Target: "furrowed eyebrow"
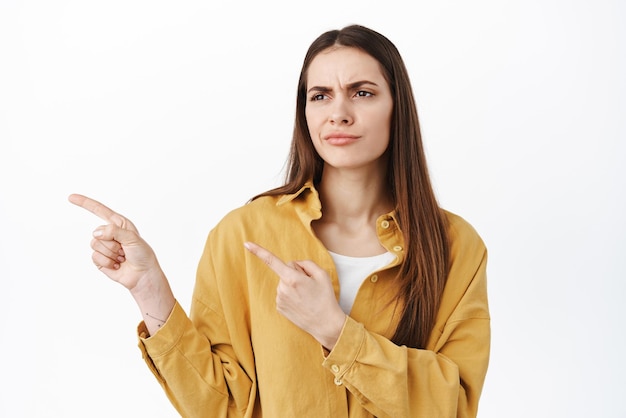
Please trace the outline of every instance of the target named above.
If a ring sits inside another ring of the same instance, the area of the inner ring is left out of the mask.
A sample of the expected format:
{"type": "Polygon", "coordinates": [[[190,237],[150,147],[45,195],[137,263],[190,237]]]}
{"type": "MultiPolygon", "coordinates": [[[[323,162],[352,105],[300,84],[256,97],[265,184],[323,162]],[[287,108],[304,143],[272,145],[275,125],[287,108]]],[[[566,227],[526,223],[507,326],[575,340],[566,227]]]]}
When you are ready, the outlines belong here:
{"type": "MultiPolygon", "coordinates": [[[[370,85],[375,87],[379,87],[378,86],[375,82],[364,80],[360,80],[362,81],[358,81],[348,84],[347,87],[348,90],[352,90],[356,89],[365,85],[370,85]]],[[[319,92],[324,93],[332,91],[332,88],[321,86],[313,86],[307,90],[307,93],[315,92],[319,92]]]]}
{"type": "Polygon", "coordinates": [[[326,87],[318,86],[314,86],[307,90],[307,93],[315,92],[319,92],[324,93],[331,91],[333,89],[326,87]]]}
{"type": "Polygon", "coordinates": [[[358,82],[350,83],[347,87],[349,88],[348,89],[352,90],[356,89],[365,85],[370,85],[376,87],[378,87],[379,86],[375,83],[371,81],[365,80],[361,80],[363,81],[356,81],[358,82]]]}

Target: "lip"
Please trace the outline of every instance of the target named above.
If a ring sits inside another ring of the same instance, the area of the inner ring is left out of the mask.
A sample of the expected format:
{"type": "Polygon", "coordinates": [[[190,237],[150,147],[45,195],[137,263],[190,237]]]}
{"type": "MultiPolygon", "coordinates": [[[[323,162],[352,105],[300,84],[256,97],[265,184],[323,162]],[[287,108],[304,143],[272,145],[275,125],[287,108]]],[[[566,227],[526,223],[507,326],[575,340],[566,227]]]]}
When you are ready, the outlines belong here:
{"type": "Polygon", "coordinates": [[[357,141],[359,138],[359,136],[345,133],[341,132],[334,132],[323,136],[324,141],[332,145],[347,145],[357,141]]]}

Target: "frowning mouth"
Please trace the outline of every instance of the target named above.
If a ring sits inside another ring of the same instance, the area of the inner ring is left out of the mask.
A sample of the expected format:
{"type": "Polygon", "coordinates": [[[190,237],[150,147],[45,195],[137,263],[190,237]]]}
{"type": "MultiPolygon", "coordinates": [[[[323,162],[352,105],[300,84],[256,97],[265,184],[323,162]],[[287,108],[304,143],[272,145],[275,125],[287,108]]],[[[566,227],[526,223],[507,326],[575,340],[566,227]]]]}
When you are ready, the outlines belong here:
{"type": "Polygon", "coordinates": [[[334,132],[323,136],[323,140],[332,145],[347,145],[355,142],[359,140],[360,136],[344,133],[338,132],[334,132]]]}

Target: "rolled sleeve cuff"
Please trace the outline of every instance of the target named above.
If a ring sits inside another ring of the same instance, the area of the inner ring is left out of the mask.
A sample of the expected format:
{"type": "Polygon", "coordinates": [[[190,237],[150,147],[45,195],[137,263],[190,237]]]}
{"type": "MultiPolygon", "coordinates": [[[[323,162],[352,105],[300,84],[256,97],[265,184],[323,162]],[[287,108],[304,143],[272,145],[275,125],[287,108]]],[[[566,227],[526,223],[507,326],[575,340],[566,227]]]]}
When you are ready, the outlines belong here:
{"type": "Polygon", "coordinates": [[[349,317],[347,317],[340,335],[334,347],[325,359],[322,364],[326,368],[334,374],[335,378],[335,383],[340,384],[343,377],[353,365],[356,361],[358,355],[361,350],[365,337],[365,328],[362,324],[349,317]]]}
{"type": "Polygon", "coordinates": [[[144,360],[152,372],[159,380],[163,380],[155,364],[152,359],[165,355],[175,347],[184,334],[185,329],[185,325],[189,320],[185,312],[178,302],[176,301],[172,311],[165,323],[155,334],[150,336],[146,326],[142,320],[137,327],[138,345],[144,360]]]}

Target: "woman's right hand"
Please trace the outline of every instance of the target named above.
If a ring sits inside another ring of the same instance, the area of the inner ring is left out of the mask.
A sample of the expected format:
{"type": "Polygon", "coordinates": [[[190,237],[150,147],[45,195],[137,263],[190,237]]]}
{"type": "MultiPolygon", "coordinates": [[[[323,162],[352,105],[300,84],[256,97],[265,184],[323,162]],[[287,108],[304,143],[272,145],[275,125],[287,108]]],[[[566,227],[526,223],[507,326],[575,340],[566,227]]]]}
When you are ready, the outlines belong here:
{"type": "Polygon", "coordinates": [[[131,221],[102,204],[88,197],[77,194],[73,194],[68,197],[70,202],[91,212],[108,223],[95,229],[91,243],[91,248],[93,249],[92,260],[98,269],[111,279],[121,284],[132,292],[137,290],[137,286],[142,284],[142,281],[152,274],[160,270],[156,257],[151,247],[140,236],[137,229],[131,221]]]}
{"type": "Polygon", "coordinates": [[[94,231],[91,246],[93,250],[92,259],[97,268],[111,279],[121,284],[129,290],[137,303],[150,335],[154,335],[160,327],[164,325],[175,304],[175,299],[166,277],[160,267],[155,254],[150,246],[140,236],[136,228],[131,221],[102,204],[85,196],[77,194],[73,194],[69,196],[69,202],[88,210],[108,223],[100,226],[94,231]]]}

